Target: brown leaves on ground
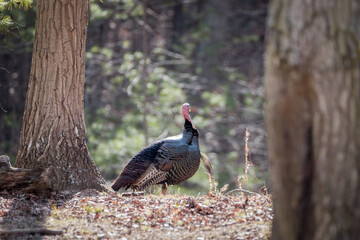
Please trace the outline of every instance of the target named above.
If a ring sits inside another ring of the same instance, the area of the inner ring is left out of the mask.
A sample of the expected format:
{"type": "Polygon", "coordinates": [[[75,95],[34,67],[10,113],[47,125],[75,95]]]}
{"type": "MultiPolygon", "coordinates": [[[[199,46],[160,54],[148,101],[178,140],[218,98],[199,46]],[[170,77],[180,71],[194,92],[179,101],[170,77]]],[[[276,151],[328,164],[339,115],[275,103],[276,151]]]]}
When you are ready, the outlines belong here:
{"type": "MultiPolygon", "coordinates": [[[[123,197],[117,193],[110,194],[93,191],[88,191],[72,196],[67,193],[55,194],[50,198],[44,199],[31,195],[0,193],[0,229],[7,229],[42,228],[62,230],[64,235],[52,236],[44,236],[42,239],[160,239],[268,239],[270,235],[270,228],[272,216],[272,207],[268,199],[260,195],[252,196],[226,196],[222,195],[216,196],[212,195],[195,197],[172,195],[163,196],[145,195],[123,197]]],[[[27,235],[22,237],[38,239],[40,235],[27,235]]],[[[18,239],[19,235],[6,236],[11,239],[18,239]]]]}

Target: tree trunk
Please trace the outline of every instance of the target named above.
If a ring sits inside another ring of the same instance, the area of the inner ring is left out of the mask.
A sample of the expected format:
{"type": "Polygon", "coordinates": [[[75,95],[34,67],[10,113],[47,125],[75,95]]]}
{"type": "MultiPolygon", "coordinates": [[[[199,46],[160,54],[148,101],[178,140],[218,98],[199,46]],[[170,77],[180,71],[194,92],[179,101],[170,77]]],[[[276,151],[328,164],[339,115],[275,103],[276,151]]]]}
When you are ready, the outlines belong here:
{"type": "Polygon", "coordinates": [[[271,4],[269,13],[266,57],[265,62],[266,114],[275,218],[273,225],[273,239],[291,240],[296,239],[360,239],[360,100],[360,46],[354,30],[356,25],[355,21],[360,21],[355,16],[359,8],[358,2],[354,0],[319,0],[315,1],[289,0],[274,0],[271,4]]]}
{"type": "Polygon", "coordinates": [[[38,169],[51,173],[50,187],[54,190],[79,190],[90,188],[103,189],[104,181],[89,154],[85,141],[84,106],[83,107],[85,68],[85,50],[89,9],[89,2],[73,0],[62,1],[54,0],[38,0],[37,5],[36,30],[30,79],[27,93],[25,111],[23,119],[20,140],[20,144],[15,167],[38,169]]]}
{"type": "Polygon", "coordinates": [[[200,74],[200,78],[205,79],[206,83],[212,86],[218,86],[218,79],[222,79],[226,78],[220,64],[224,61],[224,46],[227,40],[226,38],[228,29],[228,20],[224,13],[231,11],[231,1],[226,1],[210,0],[206,2],[205,7],[200,15],[204,15],[204,20],[202,20],[209,28],[206,34],[199,43],[196,55],[195,67],[201,70],[200,74]]]}

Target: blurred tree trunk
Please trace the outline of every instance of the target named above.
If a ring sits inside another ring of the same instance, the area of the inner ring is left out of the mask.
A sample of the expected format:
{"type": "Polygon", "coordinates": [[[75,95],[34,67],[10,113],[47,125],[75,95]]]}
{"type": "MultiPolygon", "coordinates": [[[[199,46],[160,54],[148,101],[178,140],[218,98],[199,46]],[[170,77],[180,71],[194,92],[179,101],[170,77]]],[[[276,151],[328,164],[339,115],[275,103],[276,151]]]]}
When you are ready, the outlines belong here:
{"type": "Polygon", "coordinates": [[[175,0],[174,2],[173,11],[173,17],[172,21],[173,33],[172,40],[173,44],[178,44],[181,42],[179,41],[183,33],[183,26],[184,22],[183,11],[183,1],[179,0],[175,0]]]}
{"type": "Polygon", "coordinates": [[[204,14],[203,24],[209,28],[204,30],[204,26],[200,26],[199,30],[205,32],[204,36],[199,43],[196,55],[196,60],[195,65],[199,71],[200,78],[203,78],[207,84],[214,86],[218,86],[218,80],[225,78],[223,71],[219,62],[223,62],[224,58],[224,53],[223,48],[226,41],[227,32],[229,28],[227,18],[224,14],[226,12],[231,12],[231,2],[227,1],[209,0],[206,4],[204,8],[200,11],[200,15],[204,14]]]}
{"type": "Polygon", "coordinates": [[[273,239],[291,240],[296,239],[360,239],[360,99],[360,46],[354,30],[359,19],[355,17],[359,10],[359,3],[354,0],[319,0],[315,1],[289,0],[275,0],[270,4],[268,23],[267,47],[265,63],[266,112],[274,205],[275,218],[273,225],[273,239]]]}
{"type": "Polygon", "coordinates": [[[82,1],[70,0],[66,1],[46,0],[38,0],[37,5],[36,29],[30,78],[27,94],[25,110],[22,125],[20,143],[15,167],[38,169],[43,169],[50,178],[50,187],[54,190],[79,190],[89,188],[103,189],[105,182],[89,154],[85,141],[84,106],[83,107],[85,68],[85,50],[89,9],[89,1],[82,1]]]}

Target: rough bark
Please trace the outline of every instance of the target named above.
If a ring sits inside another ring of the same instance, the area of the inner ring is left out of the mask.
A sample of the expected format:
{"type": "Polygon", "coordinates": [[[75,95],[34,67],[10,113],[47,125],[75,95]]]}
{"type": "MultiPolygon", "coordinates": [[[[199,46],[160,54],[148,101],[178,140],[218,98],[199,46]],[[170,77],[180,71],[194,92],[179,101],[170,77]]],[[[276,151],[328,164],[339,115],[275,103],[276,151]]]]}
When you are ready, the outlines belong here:
{"type": "Polygon", "coordinates": [[[51,189],[56,190],[79,190],[89,188],[104,189],[101,185],[105,183],[88,152],[85,140],[84,107],[83,105],[85,69],[85,49],[89,8],[89,2],[72,0],[63,1],[55,0],[38,0],[37,5],[36,29],[31,71],[21,132],[19,149],[15,166],[23,168],[36,169],[41,169],[52,173],[51,189]]]}
{"type": "Polygon", "coordinates": [[[360,7],[355,0],[316,0],[311,1],[293,0],[275,0],[271,3],[268,21],[268,34],[265,64],[266,112],[268,135],[275,217],[273,225],[273,239],[360,239],[360,178],[360,46],[354,31],[355,22],[360,20],[355,17],[360,7]]]}

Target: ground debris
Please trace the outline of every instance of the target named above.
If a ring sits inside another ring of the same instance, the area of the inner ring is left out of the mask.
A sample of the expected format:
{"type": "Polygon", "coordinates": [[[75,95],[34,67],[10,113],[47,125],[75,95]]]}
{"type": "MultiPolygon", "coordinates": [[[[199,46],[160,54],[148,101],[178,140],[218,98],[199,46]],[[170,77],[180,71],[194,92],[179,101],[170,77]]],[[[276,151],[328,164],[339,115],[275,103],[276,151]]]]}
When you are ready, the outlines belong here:
{"type": "MultiPolygon", "coordinates": [[[[0,229],[12,230],[27,229],[58,229],[62,231],[62,235],[44,235],[41,239],[73,239],[77,238],[84,239],[168,239],[172,238],[185,239],[268,239],[270,235],[270,228],[272,217],[272,207],[268,200],[260,196],[235,196],[213,195],[193,197],[174,195],[161,196],[149,195],[121,195],[117,193],[99,193],[87,192],[83,194],[71,195],[62,193],[54,194],[49,198],[41,198],[35,195],[25,194],[13,194],[6,192],[0,192],[0,229]]],[[[25,239],[38,239],[39,235],[27,233],[25,239]]]]}

